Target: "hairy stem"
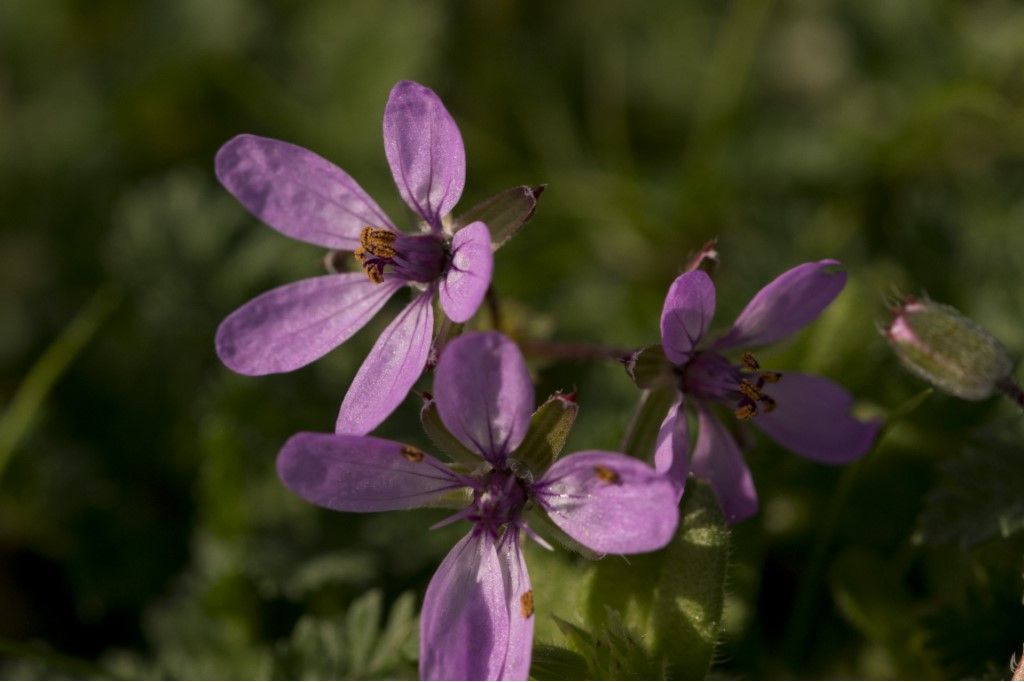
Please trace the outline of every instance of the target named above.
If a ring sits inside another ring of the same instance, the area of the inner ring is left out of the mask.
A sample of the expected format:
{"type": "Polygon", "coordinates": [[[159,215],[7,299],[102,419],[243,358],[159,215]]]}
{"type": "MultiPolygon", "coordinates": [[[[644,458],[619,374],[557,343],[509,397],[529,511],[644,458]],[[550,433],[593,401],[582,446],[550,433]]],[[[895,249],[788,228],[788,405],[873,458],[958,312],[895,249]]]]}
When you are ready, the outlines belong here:
{"type": "Polygon", "coordinates": [[[625,362],[634,350],[583,342],[566,342],[535,340],[520,340],[519,344],[524,354],[529,357],[534,357],[564,360],[610,360],[618,362],[625,362]]]}

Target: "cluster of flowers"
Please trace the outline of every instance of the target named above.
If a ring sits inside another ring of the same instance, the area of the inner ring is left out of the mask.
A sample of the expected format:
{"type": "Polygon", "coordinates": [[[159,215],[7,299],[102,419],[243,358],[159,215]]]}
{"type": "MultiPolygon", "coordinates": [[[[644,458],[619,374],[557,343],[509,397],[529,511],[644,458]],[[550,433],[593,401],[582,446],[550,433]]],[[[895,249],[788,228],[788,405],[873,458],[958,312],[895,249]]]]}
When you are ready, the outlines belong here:
{"type": "MultiPolygon", "coordinates": [[[[802,264],[783,274],[756,294],[723,337],[704,341],[715,310],[715,288],[709,276],[696,266],[676,279],[669,288],[661,318],[661,345],[639,351],[629,365],[653,361],[676,397],[661,426],[651,464],[620,453],[593,450],[539,459],[530,449],[535,392],[519,348],[499,332],[469,332],[453,338],[440,351],[428,404],[452,462],[444,462],[413,446],[369,436],[403,400],[423,372],[434,347],[434,296],[448,319],[458,324],[472,319],[490,286],[496,241],[484,221],[453,221],[450,216],[465,187],[465,155],[460,131],[434,91],[404,80],[391,89],[383,121],[385,152],[402,199],[422,221],[414,235],[402,232],[348,174],[310,151],[279,141],[244,134],[231,140],[217,153],[216,170],[221,183],[253,214],[285,235],[331,249],[328,262],[336,262],[337,251],[351,251],[363,271],[329,274],[282,286],[252,299],[225,319],[215,338],[218,355],[232,370],[249,376],[290,371],[310,363],[350,338],[405,284],[415,292],[411,302],[380,335],[342,401],[334,433],[299,433],[285,443],[277,462],[283,484],[311,503],[340,511],[365,512],[452,505],[460,510],[439,525],[466,520],[472,529],[447,555],[428,586],[422,610],[420,672],[425,679],[526,679],[530,666],[534,612],[533,594],[520,546],[524,536],[550,548],[529,524],[539,518],[544,528],[598,554],[644,553],[663,548],[675,534],[685,480],[691,473],[710,482],[728,518],[735,523],[756,512],[757,493],[736,441],[710,408],[716,402],[796,453],[822,462],[843,463],[868,452],[880,425],[849,416],[852,399],[843,388],[821,377],[764,370],[748,351],[732,362],[725,353],[778,342],[814,320],[844,287],[846,275],[835,260],[802,264]],[[691,453],[687,410],[695,414],[698,431],[691,453]]],[[[563,406],[571,399],[557,394],[550,402],[563,406]]]]}

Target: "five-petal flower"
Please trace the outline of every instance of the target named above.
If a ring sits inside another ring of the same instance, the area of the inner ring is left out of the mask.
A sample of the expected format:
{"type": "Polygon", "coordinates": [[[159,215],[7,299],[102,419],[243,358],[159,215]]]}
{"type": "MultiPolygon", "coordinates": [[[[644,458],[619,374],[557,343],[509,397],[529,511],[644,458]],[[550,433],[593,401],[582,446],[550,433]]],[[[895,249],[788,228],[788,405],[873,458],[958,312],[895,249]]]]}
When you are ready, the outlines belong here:
{"type": "Polygon", "coordinates": [[[494,263],[488,228],[482,221],[469,224],[452,236],[446,233],[441,222],[461,197],[465,179],[465,153],[459,129],[435,93],[420,84],[404,80],[395,85],[388,98],[383,121],[385,153],[401,197],[424,222],[419,234],[404,234],[348,174],[311,151],[282,141],[242,134],[225,143],[216,156],[217,178],[250,212],[284,235],[332,249],[353,251],[364,272],[324,275],[282,286],[254,298],[225,318],[216,335],[217,354],[228,367],[241,374],[256,375],[291,371],[312,362],[348,339],[369,321],[398,290],[409,283],[419,292],[380,336],[355,377],[343,401],[337,421],[337,431],[364,435],[377,426],[398,406],[422,372],[427,361],[433,328],[432,298],[437,293],[444,313],[455,322],[465,322],[476,312],[489,285],[494,263]]]}
{"type": "Polygon", "coordinates": [[[710,410],[711,403],[728,405],[738,419],[751,421],[782,446],[809,459],[832,464],[846,463],[865,454],[873,444],[881,422],[876,420],[865,422],[848,415],[854,401],[844,388],[824,378],[799,373],[764,371],[751,353],[744,352],[738,365],[728,360],[722,353],[735,348],[750,348],[779,342],[816,319],[842,290],[847,277],[837,261],[826,260],[801,264],[777,277],[754,296],[725,335],[707,344],[701,344],[715,312],[715,287],[707,273],[697,269],[680,275],[669,288],[661,318],[662,351],[674,367],[678,395],[663,423],[657,439],[655,463],[658,470],[670,476],[682,490],[688,471],[710,481],[729,520],[736,523],[755,513],[758,503],[753,481],[738,446],[726,427],[710,410]],[[687,403],[696,410],[698,431],[692,454],[688,459],[687,403]]]}
{"type": "Polygon", "coordinates": [[[420,507],[459,490],[470,492],[471,503],[449,520],[469,520],[473,528],[447,555],[427,587],[421,619],[420,673],[426,679],[526,679],[530,667],[534,608],[533,593],[521,549],[522,531],[533,536],[523,513],[535,504],[570,538],[598,553],[628,554],[657,550],[670,542],[679,520],[675,484],[639,460],[612,452],[588,451],[567,455],[544,471],[531,472],[510,457],[527,434],[534,405],[533,388],[520,351],[509,339],[495,332],[462,335],[445,347],[436,369],[434,396],[441,420],[464,446],[480,457],[480,465],[472,473],[462,473],[415,447],[366,435],[299,433],[286,442],[278,458],[278,473],[287,487],[312,503],[340,511],[368,512],[420,507]]]}

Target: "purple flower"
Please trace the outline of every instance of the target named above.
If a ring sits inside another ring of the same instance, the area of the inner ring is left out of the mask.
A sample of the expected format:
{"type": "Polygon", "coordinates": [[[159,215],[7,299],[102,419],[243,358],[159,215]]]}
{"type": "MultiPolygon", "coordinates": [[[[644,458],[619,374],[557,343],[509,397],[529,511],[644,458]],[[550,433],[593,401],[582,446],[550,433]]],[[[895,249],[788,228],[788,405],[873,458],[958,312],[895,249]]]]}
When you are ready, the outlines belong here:
{"type": "Polygon", "coordinates": [[[459,129],[435,93],[420,84],[404,80],[393,87],[385,109],[383,125],[385,153],[402,198],[424,222],[418,234],[403,233],[348,174],[316,154],[292,144],[251,135],[238,135],[223,146],[215,157],[218,180],[251,212],[284,235],[332,249],[351,250],[364,272],[324,275],[285,285],[262,294],[233,312],[221,323],[216,336],[217,354],[228,367],[241,374],[258,375],[291,371],[312,362],[348,339],[368,322],[393,294],[408,284],[419,292],[381,335],[355,377],[343,401],[337,421],[338,432],[365,434],[381,423],[405,397],[426,364],[433,328],[432,299],[437,292],[444,313],[455,322],[465,322],[475,313],[489,285],[493,267],[493,257],[487,225],[474,221],[450,237],[441,222],[461,197],[465,179],[465,153],[459,129]]]}
{"type": "Polygon", "coordinates": [[[450,432],[482,461],[473,473],[461,473],[415,447],[368,436],[299,433],[286,442],[278,458],[278,473],[287,487],[310,502],[336,510],[362,512],[404,509],[435,504],[439,497],[463,490],[469,505],[443,523],[464,519],[473,523],[471,531],[449,552],[427,587],[421,622],[420,674],[427,679],[526,679],[530,666],[534,608],[533,595],[520,545],[522,532],[537,539],[525,521],[524,512],[533,505],[544,511],[555,525],[579,543],[598,553],[640,553],[658,549],[670,542],[679,521],[675,485],[643,462],[618,453],[591,451],[575,453],[557,461],[546,471],[531,472],[512,456],[528,431],[534,404],[533,389],[521,354],[511,341],[497,332],[465,334],[444,349],[436,370],[434,393],[439,416],[450,432]]]}
{"type": "Polygon", "coordinates": [[[723,337],[700,346],[715,312],[715,288],[709,276],[700,269],[682,274],[673,282],[666,297],[661,318],[662,348],[674,367],[679,394],[660,428],[655,454],[656,468],[683,486],[688,470],[710,481],[730,522],[739,522],[757,511],[757,497],[750,472],[733,437],[709,408],[712,403],[724,404],[739,420],[752,422],[774,440],[794,453],[817,461],[834,464],[844,463],[864,455],[873,444],[881,422],[862,422],[848,415],[854,399],[840,386],[819,376],[763,370],[754,356],[745,351],[737,365],[722,355],[726,350],[762,346],[778,342],[815,320],[844,287],[846,276],[837,260],[825,260],[799,265],[776,278],[755,295],[723,337]],[[691,459],[687,462],[688,436],[684,401],[697,412],[698,433],[691,459]]]}

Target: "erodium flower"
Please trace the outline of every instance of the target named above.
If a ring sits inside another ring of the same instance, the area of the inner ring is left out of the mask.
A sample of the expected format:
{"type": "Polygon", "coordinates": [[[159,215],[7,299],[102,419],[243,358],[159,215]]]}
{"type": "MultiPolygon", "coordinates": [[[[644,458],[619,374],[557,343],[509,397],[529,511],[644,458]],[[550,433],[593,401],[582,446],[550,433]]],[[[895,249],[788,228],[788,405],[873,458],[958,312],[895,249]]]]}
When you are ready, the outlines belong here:
{"type": "Polygon", "coordinates": [[[639,460],[612,452],[584,451],[559,459],[545,471],[533,472],[511,456],[527,434],[534,405],[533,389],[522,356],[512,341],[495,332],[463,334],[445,347],[435,371],[434,396],[440,419],[455,438],[480,459],[473,471],[455,469],[415,447],[368,436],[306,433],[295,434],[286,444],[278,457],[278,472],[285,485],[309,502],[340,511],[363,512],[405,509],[436,504],[439,497],[463,490],[467,506],[442,524],[466,519],[473,527],[445,558],[427,588],[421,618],[420,674],[427,679],[526,679],[530,666],[534,613],[533,593],[521,549],[523,534],[539,539],[526,525],[525,512],[535,505],[576,542],[598,553],[626,554],[653,551],[669,543],[679,522],[675,485],[639,460]]]}
{"type": "Polygon", "coordinates": [[[455,322],[465,322],[475,313],[489,285],[494,263],[487,225],[473,222],[451,236],[441,223],[460,198],[465,182],[465,154],[460,131],[436,94],[420,84],[404,80],[393,87],[386,105],[383,123],[385,152],[400,195],[422,221],[418,234],[403,233],[348,174],[316,154],[293,144],[251,135],[238,135],[223,146],[216,156],[217,178],[250,212],[284,235],[332,249],[352,251],[363,272],[324,275],[296,282],[266,292],[237,309],[222,322],[215,337],[218,355],[229,368],[242,374],[259,375],[291,371],[312,362],[345,341],[366,324],[398,290],[410,285],[417,294],[380,336],[355,377],[343,401],[337,421],[338,432],[365,434],[382,422],[404,398],[426,365],[433,329],[433,297],[437,294],[445,314],[455,322]]]}
{"type": "Polygon", "coordinates": [[[841,386],[821,377],[792,372],[765,371],[748,349],[781,341],[817,318],[843,288],[847,277],[837,261],[826,260],[799,265],[776,278],[755,295],[723,337],[702,343],[715,311],[715,288],[708,274],[698,269],[679,276],[669,288],[661,318],[662,349],[673,367],[678,396],[661,426],[654,459],[658,470],[667,473],[682,489],[688,470],[710,482],[730,522],[739,522],[757,511],[757,497],[752,479],[735,439],[709,408],[714,402],[725,406],[738,420],[751,422],[785,448],[813,460],[834,464],[848,462],[866,453],[873,443],[881,422],[864,422],[848,415],[854,399],[841,386]],[[689,445],[686,406],[695,411],[698,431],[692,454],[688,459],[689,445]],[[726,358],[726,351],[742,350],[738,363],[726,358]]]}

